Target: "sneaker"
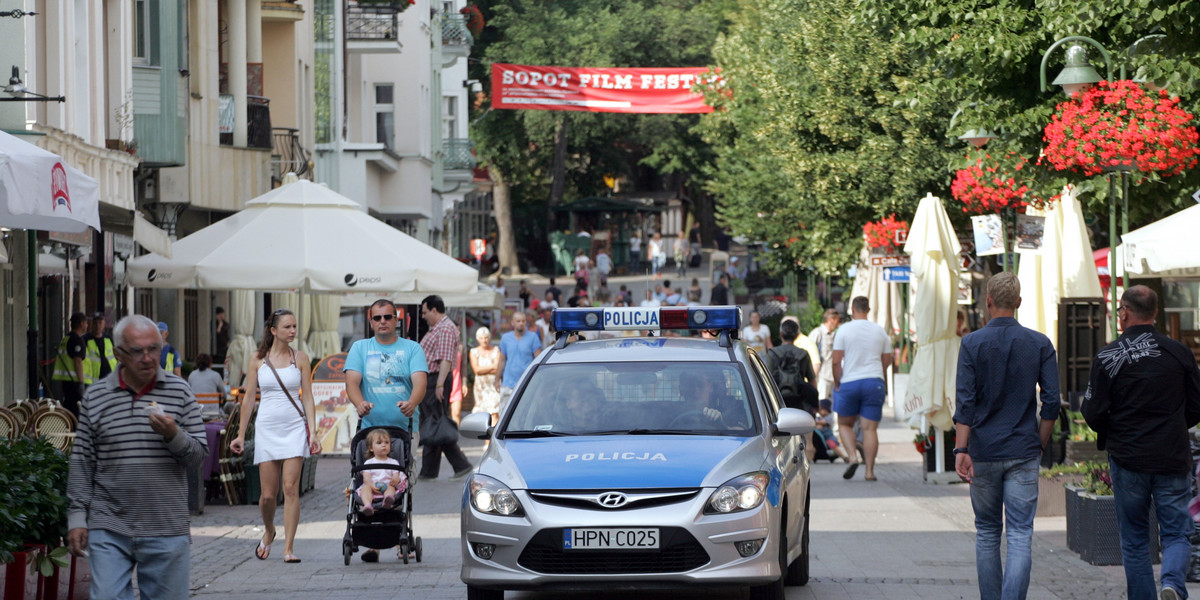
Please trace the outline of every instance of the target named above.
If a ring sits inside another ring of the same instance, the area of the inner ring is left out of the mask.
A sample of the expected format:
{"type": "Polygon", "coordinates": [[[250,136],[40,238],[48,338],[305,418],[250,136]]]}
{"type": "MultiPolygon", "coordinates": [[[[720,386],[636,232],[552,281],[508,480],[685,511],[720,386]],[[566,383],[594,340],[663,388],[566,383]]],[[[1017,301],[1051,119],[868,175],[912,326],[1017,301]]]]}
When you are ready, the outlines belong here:
{"type": "Polygon", "coordinates": [[[434,477],[426,476],[422,475],[417,476],[417,481],[434,481],[438,478],[434,477]]]}
{"type": "Polygon", "coordinates": [[[474,471],[474,467],[467,467],[460,471],[456,471],[450,479],[453,481],[463,479],[470,475],[474,471]]]}
{"type": "Polygon", "coordinates": [[[1160,593],[1160,600],[1180,600],[1180,596],[1177,591],[1173,588],[1168,586],[1164,586],[1160,593]]]}

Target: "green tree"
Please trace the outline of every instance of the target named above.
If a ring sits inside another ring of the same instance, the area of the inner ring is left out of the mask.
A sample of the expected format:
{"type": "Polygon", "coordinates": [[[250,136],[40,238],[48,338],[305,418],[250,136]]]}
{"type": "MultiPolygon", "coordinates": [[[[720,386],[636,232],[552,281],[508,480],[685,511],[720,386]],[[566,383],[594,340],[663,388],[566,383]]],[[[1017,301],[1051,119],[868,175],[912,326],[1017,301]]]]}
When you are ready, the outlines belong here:
{"type": "MultiPolygon", "coordinates": [[[[471,127],[479,159],[507,186],[506,191],[513,204],[544,203],[548,209],[570,198],[604,192],[603,176],[608,173],[664,189],[669,185],[681,188],[711,160],[704,142],[692,131],[700,119],[695,115],[650,115],[576,112],[490,110],[471,127]]],[[[483,58],[474,68],[476,77],[487,82],[492,62],[538,65],[608,67],[653,67],[710,65],[712,43],[725,20],[721,15],[733,5],[729,0],[566,0],[514,0],[481,4],[490,25],[477,49],[483,58]]],[[[506,258],[505,250],[544,242],[545,238],[504,243],[504,231],[513,231],[512,224],[502,223],[501,188],[496,187],[497,218],[501,236],[501,266],[516,268],[516,253],[506,258]]]]}

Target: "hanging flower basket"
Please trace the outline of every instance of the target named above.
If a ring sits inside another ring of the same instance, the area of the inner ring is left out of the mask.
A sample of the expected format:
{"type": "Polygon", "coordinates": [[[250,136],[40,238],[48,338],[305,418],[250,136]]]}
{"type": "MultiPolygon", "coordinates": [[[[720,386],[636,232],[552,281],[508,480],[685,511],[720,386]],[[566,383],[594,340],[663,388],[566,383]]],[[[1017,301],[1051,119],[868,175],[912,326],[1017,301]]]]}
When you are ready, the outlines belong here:
{"type": "Polygon", "coordinates": [[[1021,209],[1029,204],[1040,205],[1041,201],[1029,195],[1029,188],[1024,177],[1028,163],[1027,158],[1011,153],[1001,156],[979,151],[967,154],[968,158],[974,158],[974,164],[957,172],[951,186],[951,191],[954,198],[963,204],[962,211],[969,214],[984,214],[995,213],[1007,208],[1021,209]]]}
{"type": "Polygon", "coordinates": [[[896,243],[896,231],[908,229],[908,222],[896,220],[895,213],[879,221],[867,223],[862,227],[867,240],[868,247],[874,250],[884,250],[899,249],[896,243]]]}
{"type": "Polygon", "coordinates": [[[1097,86],[1058,105],[1057,111],[1044,131],[1044,155],[1055,170],[1074,170],[1090,176],[1109,170],[1134,170],[1171,176],[1196,166],[1200,152],[1200,137],[1195,126],[1188,125],[1194,116],[1180,108],[1178,98],[1173,98],[1164,90],[1154,93],[1144,91],[1139,84],[1126,80],[1114,82],[1101,81],[1097,86]]]}
{"type": "Polygon", "coordinates": [[[466,6],[459,11],[465,18],[465,23],[468,30],[476,39],[483,31],[485,24],[484,18],[481,11],[477,6],[472,4],[466,6]]]}

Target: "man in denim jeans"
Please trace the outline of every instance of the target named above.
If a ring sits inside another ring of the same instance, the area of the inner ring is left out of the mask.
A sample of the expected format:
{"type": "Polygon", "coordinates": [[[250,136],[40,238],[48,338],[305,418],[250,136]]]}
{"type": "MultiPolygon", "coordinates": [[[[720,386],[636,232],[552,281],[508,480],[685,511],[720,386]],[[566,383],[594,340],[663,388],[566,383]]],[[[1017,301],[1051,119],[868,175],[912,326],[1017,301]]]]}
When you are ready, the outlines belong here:
{"type": "Polygon", "coordinates": [[[969,484],[977,531],[976,560],[981,600],[1023,600],[1027,594],[1031,569],[1031,545],[1038,493],[1039,455],[1048,441],[1060,409],[1056,353],[1047,336],[1018,324],[1013,315],[1021,303],[1019,282],[1013,273],[1005,272],[988,281],[986,304],[991,319],[987,326],[963,338],[957,367],[956,454],[956,473],[969,484]],[[1003,531],[1007,541],[1006,568],[1001,565],[1000,540],[1003,531]],[[1038,407],[1038,385],[1041,392],[1040,423],[1038,407]]]}
{"type": "Polygon", "coordinates": [[[1175,600],[1188,597],[1185,582],[1191,547],[1187,537],[1194,529],[1186,507],[1191,498],[1188,429],[1200,422],[1200,375],[1194,355],[1186,346],[1158,332],[1154,326],[1157,313],[1157,293],[1144,285],[1130,287],[1122,296],[1117,315],[1124,334],[1099,352],[1092,366],[1082,411],[1087,423],[1098,433],[1097,446],[1108,453],[1129,600],[1152,600],[1157,592],[1149,549],[1148,517],[1152,502],[1159,523],[1162,546],[1161,600],[1175,600]]]}

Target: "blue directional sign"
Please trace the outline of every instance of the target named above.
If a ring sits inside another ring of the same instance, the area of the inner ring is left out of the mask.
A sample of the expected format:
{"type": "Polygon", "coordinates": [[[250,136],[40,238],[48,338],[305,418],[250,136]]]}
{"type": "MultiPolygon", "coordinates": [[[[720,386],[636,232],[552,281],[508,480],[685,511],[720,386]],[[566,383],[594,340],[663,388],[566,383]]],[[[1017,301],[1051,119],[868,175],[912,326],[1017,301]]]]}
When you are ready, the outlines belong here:
{"type": "Polygon", "coordinates": [[[883,269],[883,278],[885,282],[909,282],[911,275],[911,267],[907,266],[896,266],[883,269]]]}

